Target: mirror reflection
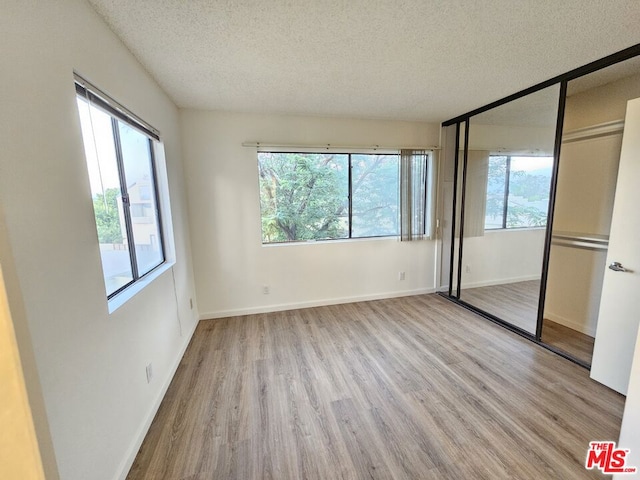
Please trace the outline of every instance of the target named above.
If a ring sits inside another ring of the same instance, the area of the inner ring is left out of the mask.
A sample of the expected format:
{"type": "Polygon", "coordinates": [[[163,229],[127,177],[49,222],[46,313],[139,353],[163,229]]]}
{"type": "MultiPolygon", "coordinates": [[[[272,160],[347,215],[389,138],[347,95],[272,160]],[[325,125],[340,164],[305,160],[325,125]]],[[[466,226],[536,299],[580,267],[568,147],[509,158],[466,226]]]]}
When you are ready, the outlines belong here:
{"type": "Polygon", "coordinates": [[[617,177],[623,138],[634,138],[633,128],[624,124],[627,102],[640,98],[640,55],[568,82],[559,159],[553,159],[560,83],[468,118],[445,128],[443,189],[447,197],[444,207],[442,270],[441,287],[448,288],[450,296],[536,339],[586,366],[601,364],[602,357],[612,357],[619,342],[607,342],[609,338],[628,334],[610,331],[612,322],[600,320],[610,318],[620,303],[614,297],[617,291],[607,266],[620,257],[619,229],[614,228],[612,238],[611,225],[626,225],[627,211],[616,206],[615,193],[634,180],[617,177]],[[557,184],[547,270],[543,272],[552,178],[557,160],[557,184]],[[459,142],[457,171],[453,166],[456,138],[459,142]],[[545,292],[541,292],[542,276],[547,279],[545,292]],[[455,218],[455,233],[449,226],[455,218]]]}
{"type": "Polygon", "coordinates": [[[586,364],[591,364],[604,276],[623,132],[626,104],[628,100],[640,97],[640,59],[636,57],[568,82],[554,219],[542,333],[542,341],[569,354],[586,364]]]}
{"type": "Polygon", "coordinates": [[[460,180],[464,183],[464,217],[462,235],[461,288],[460,299],[528,333],[535,334],[536,326],[550,190],[559,95],[559,84],[471,117],[469,124],[469,143],[466,158],[466,177],[460,180]]]}

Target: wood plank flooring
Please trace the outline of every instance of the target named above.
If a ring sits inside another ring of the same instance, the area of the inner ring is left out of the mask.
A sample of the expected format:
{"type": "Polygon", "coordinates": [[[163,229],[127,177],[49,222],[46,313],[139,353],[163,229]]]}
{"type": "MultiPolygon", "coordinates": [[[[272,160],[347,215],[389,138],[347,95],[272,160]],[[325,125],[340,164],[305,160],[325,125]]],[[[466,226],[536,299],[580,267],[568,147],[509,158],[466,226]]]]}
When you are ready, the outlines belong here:
{"type": "Polygon", "coordinates": [[[624,397],[591,380],[584,369],[434,294],[206,321],[200,323],[127,479],[209,480],[214,479],[564,479],[600,478],[583,468],[589,440],[618,439],[624,397]]]}
{"type": "Polygon", "coordinates": [[[595,338],[544,318],[542,333],[542,341],[566,352],[590,365],[592,360],[595,338]]]}
{"type": "Polygon", "coordinates": [[[539,280],[526,281],[465,289],[461,290],[460,299],[500,318],[534,335],[536,330],[540,284],[539,280]]]}
{"type": "MultiPolygon", "coordinates": [[[[537,314],[540,285],[540,281],[534,280],[499,285],[462,289],[461,294],[461,299],[470,304],[495,315],[504,320],[530,333],[535,334],[537,321],[537,314]]],[[[542,340],[549,345],[556,347],[585,362],[590,365],[593,351],[594,338],[545,318],[543,323],[542,340]]]]}

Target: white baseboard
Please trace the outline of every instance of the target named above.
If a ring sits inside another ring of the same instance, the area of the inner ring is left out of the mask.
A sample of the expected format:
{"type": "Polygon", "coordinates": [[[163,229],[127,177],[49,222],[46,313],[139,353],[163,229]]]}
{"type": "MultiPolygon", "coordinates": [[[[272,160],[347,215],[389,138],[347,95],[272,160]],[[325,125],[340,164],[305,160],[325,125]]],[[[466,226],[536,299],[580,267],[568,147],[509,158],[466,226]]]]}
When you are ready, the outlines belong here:
{"type": "Polygon", "coordinates": [[[536,280],[540,280],[540,275],[530,275],[526,276],[523,276],[506,278],[493,280],[489,280],[474,282],[462,282],[462,288],[474,288],[499,285],[515,283],[536,280]]]}
{"type": "Polygon", "coordinates": [[[210,312],[201,313],[199,317],[202,320],[212,319],[254,314],[265,313],[314,307],[350,303],[408,296],[435,293],[436,288],[425,288],[423,289],[389,292],[356,296],[326,299],[304,302],[297,302],[253,307],[237,309],[232,309],[210,312]]]}
{"type": "Polygon", "coordinates": [[[116,478],[120,480],[125,480],[134,462],[140,448],[148,432],[152,422],[165,396],[169,386],[178,368],[199,322],[195,321],[183,344],[165,381],[147,416],[138,430],[134,440],[130,446],[127,454],[119,469],[119,473],[116,478]]]}
{"type": "Polygon", "coordinates": [[[582,323],[567,318],[547,311],[545,311],[544,317],[549,320],[572,329],[595,338],[596,332],[596,326],[591,327],[582,323]]]}

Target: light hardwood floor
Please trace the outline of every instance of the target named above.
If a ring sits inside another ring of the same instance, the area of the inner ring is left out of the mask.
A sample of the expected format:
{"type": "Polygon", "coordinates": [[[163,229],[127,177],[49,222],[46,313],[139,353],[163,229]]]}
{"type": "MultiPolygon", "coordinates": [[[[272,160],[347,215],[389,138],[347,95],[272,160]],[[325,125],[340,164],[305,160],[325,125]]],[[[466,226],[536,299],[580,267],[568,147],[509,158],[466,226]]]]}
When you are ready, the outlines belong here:
{"type": "Polygon", "coordinates": [[[206,321],[201,322],[127,478],[176,480],[247,479],[562,479],[599,478],[596,473],[586,471],[583,466],[589,440],[617,440],[624,397],[589,379],[588,371],[436,295],[410,297],[206,321]]]}
{"type": "Polygon", "coordinates": [[[554,322],[544,318],[542,333],[542,341],[549,345],[553,346],[568,353],[574,357],[590,365],[591,365],[595,338],[554,322]]]}
{"type": "MultiPolygon", "coordinates": [[[[538,303],[540,287],[540,281],[534,280],[508,284],[462,289],[461,294],[461,299],[468,303],[496,316],[532,334],[536,332],[538,303]]],[[[591,363],[594,344],[594,338],[545,318],[543,323],[542,336],[542,341],[561,350],[590,365],[591,363]]]]}
{"type": "Polygon", "coordinates": [[[536,330],[540,284],[539,280],[526,281],[472,288],[461,290],[460,299],[500,318],[534,335],[536,330]]]}

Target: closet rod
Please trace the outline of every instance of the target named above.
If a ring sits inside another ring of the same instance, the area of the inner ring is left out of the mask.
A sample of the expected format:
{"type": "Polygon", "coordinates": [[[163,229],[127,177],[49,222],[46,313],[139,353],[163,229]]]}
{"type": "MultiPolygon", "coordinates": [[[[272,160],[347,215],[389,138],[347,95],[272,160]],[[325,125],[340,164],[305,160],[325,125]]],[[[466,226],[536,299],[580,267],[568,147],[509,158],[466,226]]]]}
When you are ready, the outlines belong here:
{"type": "Polygon", "coordinates": [[[606,251],[608,247],[609,237],[605,235],[591,234],[586,234],[567,232],[557,232],[552,235],[552,245],[561,246],[571,248],[576,248],[600,251],[606,251]]]}

